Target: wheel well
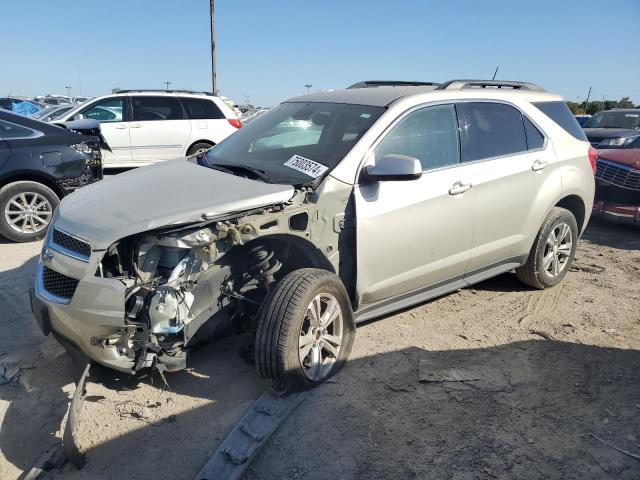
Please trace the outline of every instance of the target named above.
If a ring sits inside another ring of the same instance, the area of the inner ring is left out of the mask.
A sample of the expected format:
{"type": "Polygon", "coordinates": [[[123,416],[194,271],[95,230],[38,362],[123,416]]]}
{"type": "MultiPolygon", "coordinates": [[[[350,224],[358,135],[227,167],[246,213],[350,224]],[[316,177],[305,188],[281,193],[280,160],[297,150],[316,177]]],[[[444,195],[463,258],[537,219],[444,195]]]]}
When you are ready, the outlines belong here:
{"type": "Polygon", "coordinates": [[[556,206],[569,210],[574,216],[580,232],[581,232],[584,226],[585,214],[586,209],[583,200],[579,196],[575,195],[570,195],[565,197],[558,202],[556,206]]]}
{"type": "Polygon", "coordinates": [[[273,235],[258,238],[246,244],[247,249],[255,245],[262,244],[269,250],[273,251],[277,258],[283,262],[283,267],[281,271],[281,275],[285,275],[291,271],[303,268],[314,268],[327,270],[335,274],[335,270],[326,257],[309,241],[299,237],[291,235],[273,235]]]}
{"type": "Polygon", "coordinates": [[[188,151],[194,146],[199,143],[206,143],[212,146],[215,146],[215,142],[209,141],[211,140],[201,139],[203,140],[198,140],[193,142],[187,149],[186,152],[190,152],[188,151]]]}
{"type": "Polygon", "coordinates": [[[51,179],[37,174],[29,173],[20,173],[7,177],[0,180],[0,188],[2,188],[8,184],[19,181],[31,181],[43,184],[52,190],[60,199],[65,196],[65,192],[51,179]]]}

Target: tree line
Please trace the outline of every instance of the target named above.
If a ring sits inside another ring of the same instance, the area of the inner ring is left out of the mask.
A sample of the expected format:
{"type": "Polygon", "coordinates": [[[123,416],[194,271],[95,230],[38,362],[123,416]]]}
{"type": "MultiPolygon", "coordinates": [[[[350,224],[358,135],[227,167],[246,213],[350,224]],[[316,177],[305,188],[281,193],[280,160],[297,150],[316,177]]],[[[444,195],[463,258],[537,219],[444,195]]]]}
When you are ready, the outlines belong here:
{"type": "Polygon", "coordinates": [[[566,102],[573,114],[583,114],[594,115],[594,114],[604,110],[609,110],[615,108],[640,108],[640,105],[634,105],[628,96],[618,100],[609,100],[601,101],[597,100],[586,102],[576,102],[568,101],[566,102]]]}

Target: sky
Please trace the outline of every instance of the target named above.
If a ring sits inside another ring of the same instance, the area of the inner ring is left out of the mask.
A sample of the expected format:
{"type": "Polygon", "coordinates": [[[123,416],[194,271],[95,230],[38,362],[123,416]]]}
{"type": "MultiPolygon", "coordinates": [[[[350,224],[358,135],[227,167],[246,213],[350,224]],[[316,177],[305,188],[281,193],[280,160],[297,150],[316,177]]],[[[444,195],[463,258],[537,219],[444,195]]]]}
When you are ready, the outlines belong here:
{"type": "MultiPolygon", "coordinates": [[[[584,100],[591,85],[591,99],[628,97],[640,104],[640,0],[539,0],[533,1],[414,0],[216,0],[217,79],[219,92],[239,103],[269,106],[306,92],[305,84],[312,84],[312,90],[342,88],[364,79],[443,81],[455,78],[490,78],[499,65],[497,79],[531,81],[572,101],[584,100]]],[[[55,0],[0,0],[2,60],[0,64],[0,96],[11,94],[25,95],[66,94],[65,86],[71,86],[71,95],[97,95],[110,93],[112,88],[165,88],[165,80],[175,89],[211,90],[209,0],[55,0]]]]}

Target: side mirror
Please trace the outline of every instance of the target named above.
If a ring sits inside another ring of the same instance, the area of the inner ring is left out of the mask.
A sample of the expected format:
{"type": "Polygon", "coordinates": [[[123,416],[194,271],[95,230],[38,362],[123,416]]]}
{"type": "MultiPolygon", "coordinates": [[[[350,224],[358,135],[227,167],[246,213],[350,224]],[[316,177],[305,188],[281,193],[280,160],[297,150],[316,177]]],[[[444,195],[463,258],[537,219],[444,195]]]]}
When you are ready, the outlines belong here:
{"type": "Polygon", "coordinates": [[[78,113],[73,116],[72,120],[80,120],[84,118],[84,115],[80,113],[78,113]]]}
{"type": "Polygon", "coordinates": [[[375,165],[370,165],[365,168],[363,172],[363,176],[365,180],[374,181],[402,181],[419,179],[422,175],[422,167],[420,161],[416,158],[408,156],[394,154],[390,154],[377,159],[375,165]]]}

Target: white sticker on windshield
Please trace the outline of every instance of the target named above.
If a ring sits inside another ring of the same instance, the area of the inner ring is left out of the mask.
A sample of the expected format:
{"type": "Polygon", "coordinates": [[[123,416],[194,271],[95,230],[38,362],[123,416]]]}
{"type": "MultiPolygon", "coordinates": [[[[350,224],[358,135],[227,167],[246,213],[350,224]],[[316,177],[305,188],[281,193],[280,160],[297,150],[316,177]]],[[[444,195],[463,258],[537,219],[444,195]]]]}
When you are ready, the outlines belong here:
{"type": "Polygon", "coordinates": [[[636,118],[640,116],[639,114],[625,114],[625,117],[629,117],[636,118]]]}
{"type": "Polygon", "coordinates": [[[311,177],[316,178],[320,176],[325,173],[329,169],[326,166],[306,158],[299,155],[293,155],[284,165],[296,170],[307,175],[311,177]]]}

